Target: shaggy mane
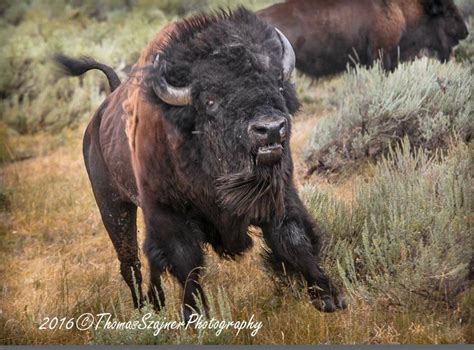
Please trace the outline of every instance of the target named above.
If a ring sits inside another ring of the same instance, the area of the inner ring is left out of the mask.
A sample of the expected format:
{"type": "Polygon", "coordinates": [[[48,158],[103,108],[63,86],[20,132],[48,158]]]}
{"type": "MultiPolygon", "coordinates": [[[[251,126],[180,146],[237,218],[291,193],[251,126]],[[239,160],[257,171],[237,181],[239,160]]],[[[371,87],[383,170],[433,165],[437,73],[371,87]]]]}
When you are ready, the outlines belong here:
{"type": "Polygon", "coordinates": [[[185,42],[194,37],[199,33],[208,28],[212,25],[220,22],[229,20],[233,22],[250,22],[259,23],[256,15],[242,6],[240,6],[234,10],[227,9],[221,9],[208,13],[201,13],[181,20],[176,23],[175,31],[169,33],[167,39],[161,43],[160,50],[165,54],[169,54],[178,44],[185,42]]]}

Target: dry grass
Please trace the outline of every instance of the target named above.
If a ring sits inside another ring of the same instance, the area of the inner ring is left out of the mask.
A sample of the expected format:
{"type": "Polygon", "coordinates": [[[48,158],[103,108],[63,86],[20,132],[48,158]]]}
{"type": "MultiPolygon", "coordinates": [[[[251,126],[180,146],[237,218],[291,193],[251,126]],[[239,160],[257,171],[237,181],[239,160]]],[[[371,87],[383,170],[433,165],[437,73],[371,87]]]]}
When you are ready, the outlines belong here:
{"type": "MultiPolygon", "coordinates": [[[[116,343],[125,341],[111,331],[99,334],[89,332],[37,330],[40,320],[46,316],[77,316],[85,312],[97,313],[105,311],[114,313],[120,319],[128,319],[134,315],[129,292],[119,273],[118,263],[111,243],[102,225],[86,175],[81,156],[81,129],[63,133],[63,142],[54,150],[31,159],[6,165],[1,170],[0,175],[9,199],[8,211],[3,211],[0,226],[1,257],[0,278],[2,285],[0,303],[0,344],[78,344],[96,342],[116,343]]],[[[473,341],[469,326],[459,324],[459,310],[438,309],[405,311],[389,310],[381,303],[367,304],[360,300],[351,300],[349,310],[333,314],[322,314],[315,310],[297,289],[292,291],[275,289],[273,281],[262,271],[259,256],[260,238],[256,237],[255,248],[238,262],[220,261],[211,251],[208,256],[204,279],[206,289],[212,296],[223,290],[233,319],[247,319],[252,314],[263,323],[263,327],[254,339],[249,332],[242,332],[238,337],[229,336],[218,338],[210,336],[200,339],[192,332],[170,332],[163,341],[248,344],[365,343],[456,343],[473,341]]],[[[293,149],[296,161],[298,182],[303,183],[301,168],[301,146],[308,137],[308,131],[327,110],[322,107],[306,106],[301,116],[295,118],[293,149]]],[[[317,183],[325,190],[339,193],[341,198],[349,199],[352,187],[363,175],[359,175],[338,184],[333,184],[313,176],[310,182],[317,183]]],[[[174,280],[168,276],[164,284],[171,316],[180,302],[180,290],[174,280]]],[[[45,148],[51,141],[51,137],[45,135],[33,141],[45,148]]],[[[140,223],[139,238],[143,241],[143,225],[140,223]]],[[[22,139],[22,145],[28,149],[28,142],[22,139]]]]}
{"type": "MultiPolygon", "coordinates": [[[[147,337],[143,334],[125,334],[112,331],[94,332],[38,330],[41,321],[45,316],[76,317],[84,313],[110,312],[122,320],[140,317],[133,309],[129,290],[120,276],[118,260],[100,218],[82,161],[81,142],[84,126],[81,117],[90,114],[87,109],[101,101],[98,85],[103,83],[103,77],[93,75],[83,81],[84,87],[79,89],[79,80],[62,80],[52,87],[63,92],[65,84],[74,93],[75,103],[66,95],[60,105],[56,94],[40,89],[42,93],[38,100],[22,100],[15,113],[1,105],[0,121],[8,117],[21,124],[25,116],[37,118],[42,110],[45,116],[77,117],[77,130],[65,129],[54,135],[42,132],[31,135],[8,134],[0,124],[0,161],[13,159],[20,161],[0,165],[0,344],[73,344],[96,343],[214,343],[237,344],[380,343],[454,343],[473,342],[472,326],[459,321],[472,311],[474,300],[472,292],[464,307],[456,310],[424,305],[410,311],[388,308],[382,297],[369,303],[354,298],[346,311],[326,315],[315,310],[298,287],[280,290],[262,269],[259,254],[261,242],[256,231],[254,249],[237,262],[222,261],[210,250],[203,279],[208,296],[225,301],[224,314],[235,320],[248,319],[253,313],[256,319],[263,322],[263,327],[254,339],[247,330],[236,337],[228,333],[216,338],[213,334],[173,331],[160,338],[147,337]]],[[[64,10],[65,0],[54,5],[33,3],[37,7],[32,9],[22,3],[12,9],[1,22],[15,21],[23,13],[25,17],[17,27],[6,28],[0,40],[10,56],[13,68],[5,71],[14,74],[26,74],[24,87],[51,86],[51,69],[46,64],[45,56],[59,49],[71,54],[89,54],[120,69],[135,57],[152,32],[169,19],[154,7],[156,2],[140,1],[138,7],[130,13],[115,8],[119,2],[105,2],[102,11],[109,15],[108,23],[89,17],[94,5],[64,10]],[[112,37],[106,35],[107,31],[121,27],[123,31],[112,37]],[[81,36],[72,37],[77,28],[81,28],[81,36]],[[123,54],[129,55],[128,60],[122,61],[123,54]]],[[[303,104],[302,112],[295,116],[292,144],[295,163],[295,179],[298,186],[310,183],[346,202],[353,200],[357,185],[371,177],[363,170],[343,178],[331,179],[315,176],[305,178],[306,167],[302,160],[303,146],[308,142],[310,133],[322,118],[335,113],[335,106],[330,104],[342,79],[312,82],[298,76],[296,85],[303,104]]],[[[176,311],[180,304],[180,288],[170,276],[165,276],[164,286],[167,297],[167,307],[163,315],[177,319],[176,311]]],[[[274,0],[239,0],[254,9],[262,7],[274,0]]],[[[183,10],[181,1],[163,1],[173,10],[170,17],[183,10]]],[[[235,0],[207,0],[208,6],[235,5],[235,0]]],[[[19,91],[8,84],[19,81],[8,76],[3,80],[16,96],[19,91]]],[[[140,216],[139,239],[143,242],[143,224],[140,216]]],[[[57,130],[68,124],[59,118],[57,130]]],[[[147,274],[146,261],[142,255],[143,273],[147,274]]]]}

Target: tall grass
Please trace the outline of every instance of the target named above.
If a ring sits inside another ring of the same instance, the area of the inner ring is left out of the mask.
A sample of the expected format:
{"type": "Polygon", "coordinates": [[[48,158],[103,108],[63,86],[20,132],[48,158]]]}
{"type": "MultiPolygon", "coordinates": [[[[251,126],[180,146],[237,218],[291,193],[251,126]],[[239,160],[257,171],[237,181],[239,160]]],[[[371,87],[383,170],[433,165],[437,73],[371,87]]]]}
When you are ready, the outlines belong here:
{"type": "MultiPolygon", "coordinates": [[[[112,331],[101,328],[93,330],[91,343],[96,344],[200,344],[214,344],[231,343],[237,331],[231,329],[227,329],[216,334],[217,330],[209,329],[199,329],[191,330],[191,326],[189,330],[183,328],[173,331],[163,330],[157,334],[155,329],[135,330],[127,330],[127,329],[112,331]]],[[[140,311],[134,311],[130,317],[126,318],[126,321],[136,321],[140,322],[145,314],[150,314],[147,322],[165,323],[171,321],[179,321],[181,318],[181,313],[177,304],[171,304],[165,308],[159,313],[155,313],[151,305],[147,305],[140,311]]],[[[209,307],[209,318],[220,321],[233,319],[232,313],[227,294],[222,288],[218,288],[215,294],[212,292],[207,294],[207,298],[209,307]]],[[[116,315],[114,320],[121,321],[121,318],[116,315]]]]}

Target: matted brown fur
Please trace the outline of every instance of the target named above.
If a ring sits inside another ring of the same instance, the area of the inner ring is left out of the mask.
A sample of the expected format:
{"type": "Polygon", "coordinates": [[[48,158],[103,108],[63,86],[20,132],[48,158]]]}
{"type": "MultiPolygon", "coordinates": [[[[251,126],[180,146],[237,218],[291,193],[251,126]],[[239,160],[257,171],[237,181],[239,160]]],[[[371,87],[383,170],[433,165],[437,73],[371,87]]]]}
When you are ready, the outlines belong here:
{"type": "Polygon", "coordinates": [[[147,115],[148,111],[146,110],[150,108],[149,104],[142,95],[141,87],[143,76],[143,69],[153,63],[153,59],[163,48],[176,29],[176,25],[174,22],[168,24],[155,34],[153,38],[142,51],[138,60],[132,69],[132,73],[126,83],[124,84],[127,91],[126,99],[122,104],[123,109],[127,115],[126,132],[131,150],[134,153],[136,143],[135,141],[139,115],[147,115]]]}

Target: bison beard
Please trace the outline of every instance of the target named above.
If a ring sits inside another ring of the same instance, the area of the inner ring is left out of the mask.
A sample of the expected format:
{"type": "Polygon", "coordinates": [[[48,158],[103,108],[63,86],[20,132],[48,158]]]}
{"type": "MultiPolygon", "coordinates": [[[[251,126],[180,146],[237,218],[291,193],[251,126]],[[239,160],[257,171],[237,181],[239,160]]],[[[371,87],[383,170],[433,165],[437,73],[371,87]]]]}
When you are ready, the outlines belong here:
{"type": "Polygon", "coordinates": [[[218,203],[238,216],[248,216],[259,222],[266,220],[274,216],[278,219],[282,218],[285,212],[284,193],[284,188],[285,180],[282,174],[279,166],[267,169],[262,169],[252,173],[240,173],[222,176],[215,181],[218,198],[218,203]]]}
{"type": "MultiPolygon", "coordinates": [[[[186,320],[195,311],[206,312],[206,301],[199,279],[204,261],[204,245],[209,243],[220,256],[232,258],[246,251],[253,243],[247,231],[250,225],[260,226],[268,250],[265,258],[275,272],[285,271],[305,280],[311,300],[318,309],[329,312],[344,308],[344,300],[318,264],[320,245],[319,230],[299,198],[292,177],[293,169],[289,139],[291,131],[291,115],[299,109],[296,94],[289,78],[294,67],[294,54],[287,38],[244,8],[233,12],[199,16],[165,27],[145,49],[134,68],[133,74],[110,94],[95,114],[84,135],[83,151],[87,171],[102,218],[118,256],[122,275],[131,291],[135,307],[140,307],[145,300],[141,288],[142,279],[138,254],[136,227],[137,205],[142,209],[147,231],[144,247],[150,266],[150,286],[147,296],[158,311],[163,306],[165,299],[160,277],[166,270],[172,273],[183,287],[183,313],[186,320]],[[204,310],[198,310],[197,296],[202,298],[204,310]]],[[[98,69],[106,73],[114,89],[119,78],[111,69],[90,59],[78,60],[57,56],[57,61],[69,75],[79,75],[90,69],[98,69]]]]}

